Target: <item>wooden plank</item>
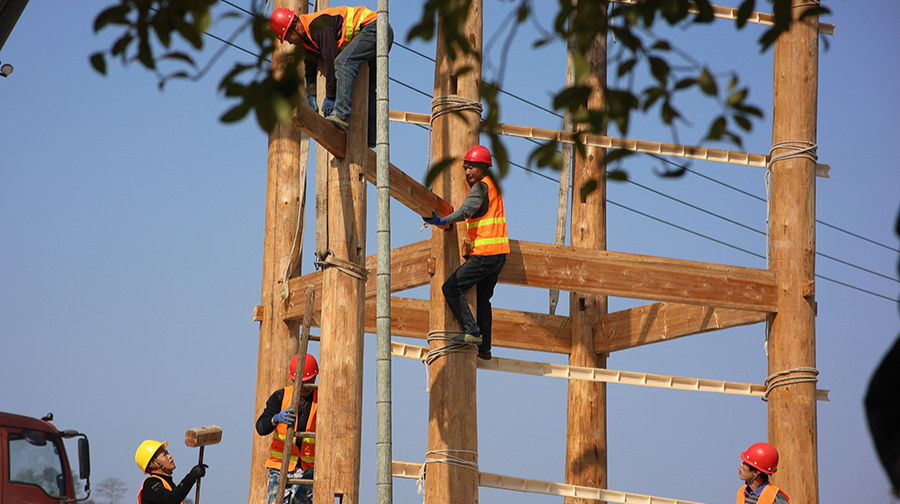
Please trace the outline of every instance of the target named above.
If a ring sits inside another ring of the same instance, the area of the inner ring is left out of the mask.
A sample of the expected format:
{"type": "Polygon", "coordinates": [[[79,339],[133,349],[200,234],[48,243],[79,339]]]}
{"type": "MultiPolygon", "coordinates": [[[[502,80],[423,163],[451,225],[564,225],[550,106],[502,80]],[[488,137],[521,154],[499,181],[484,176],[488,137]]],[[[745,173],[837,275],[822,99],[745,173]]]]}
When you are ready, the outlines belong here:
{"type": "MultiPolygon", "coordinates": [[[[569,354],[571,347],[571,329],[568,323],[568,317],[501,309],[493,309],[492,346],[564,354],[569,354]]],[[[396,297],[391,297],[391,313],[392,335],[420,339],[424,340],[427,334],[431,303],[426,300],[396,297]]],[[[375,332],[375,300],[371,299],[366,301],[366,332],[375,332]]]]}
{"type": "Polygon", "coordinates": [[[336,158],[344,160],[346,148],[346,133],[305,104],[302,104],[294,110],[292,116],[294,124],[332,154],[336,158]]]}
{"type": "Polygon", "coordinates": [[[710,307],[663,302],[620,311],[603,316],[595,323],[595,350],[599,353],[607,353],[711,331],[752,324],[765,321],[767,314],[763,312],[710,307]]]}
{"type": "MultiPolygon", "coordinates": [[[[428,284],[431,279],[427,268],[427,261],[431,254],[430,239],[415,243],[391,250],[391,292],[399,292],[428,284]]],[[[322,284],[322,272],[318,271],[290,280],[290,293],[304,293],[309,285],[315,285],[320,291],[322,284]]],[[[285,320],[299,320],[305,310],[305,298],[298,295],[291,295],[282,315],[285,320]]],[[[365,299],[375,298],[376,292],[377,257],[373,255],[366,258],[366,267],[369,271],[366,284],[365,299]]],[[[315,311],[321,310],[321,301],[317,295],[315,311]]]]}
{"type": "Polygon", "coordinates": [[[543,288],[555,288],[566,291],[613,295],[622,297],[770,312],[776,311],[775,288],[775,274],[770,271],[758,269],[606,251],[597,251],[515,240],[511,240],[511,253],[499,279],[502,283],[543,288]]]}
{"type": "MultiPolygon", "coordinates": [[[[432,211],[436,211],[441,216],[445,216],[453,212],[453,207],[446,201],[405,173],[394,165],[390,164],[390,196],[420,216],[431,216],[432,211]]],[[[372,184],[376,184],[376,152],[370,149],[368,153],[369,158],[366,173],[367,180],[372,184]]]]}

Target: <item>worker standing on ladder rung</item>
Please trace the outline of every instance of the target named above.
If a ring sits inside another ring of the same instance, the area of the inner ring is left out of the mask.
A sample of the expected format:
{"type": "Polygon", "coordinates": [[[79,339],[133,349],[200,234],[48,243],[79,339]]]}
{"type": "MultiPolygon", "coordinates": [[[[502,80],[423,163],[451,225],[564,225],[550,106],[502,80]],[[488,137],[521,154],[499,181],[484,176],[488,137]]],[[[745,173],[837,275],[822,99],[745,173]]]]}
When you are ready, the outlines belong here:
{"type": "Polygon", "coordinates": [[[451,338],[452,342],[478,344],[478,358],[491,360],[491,336],[492,316],[490,300],[510,249],[503,200],[498,187],[489,174],[492,164],[490,151],[485,146],[477,145],[467,152],[464,158],[463,166],[470,192],[457,210],[445,217],[439,217],[434,211],[431,218],[422,217],[429,224],[441,226],[465,220],[468,234],[464,256],[467,260],[449,276],[441,288],[447,302],[465,334],[451,338]],[[477,299],[477,321],[473,316],[465,298],[465,291],[476,285],[477,299]]]}
{"type": "MultiPolygon", "coordinates": [[[[368,129],[368,147],[374,147],[376,138],[376,81],[375,77],[376,43],[376,13],[364,7],[352,7],[340,6],[325,9],[308,14],[297,15],[294,11],[284,8],[275,9],[270,18],[270,27],[280,40],[295,45],[300,45],[314,56],[305,58],[305,72],[309,105],[318,112],[316,101],[317,56],[322,58],[326,87],[326,92],[322,108],[323,116],[346,132],[349,124],[354,83],[362,64],[369,64],[368,129]]],[[[392,28],[388,24],[388,52],[392,46],[393,38],[392,28]]]]}
{"type": "MultiPolygon", "coordinates": [[[[274,391],[267,400],[265,409],[256,420],[256,433],[265,436],[274,432],[269,449],[269,455],[265,464],[268,469],[267,504],[312,504],[313,485],[287,485],[283,500],[279,501],[276,496],[288,424],[294,424],[295,432],[314,433],[316,428],[317,390],[301,390],[298,411],[294,412],[290,404],[293,392],[293,385],[274,391]],[[306,426],[302,430],[296,426],[306,426]]],[[[291,451],[288,478],[312,480],[314,471],[315,437],[295,437],[291,451]],[[300,463],[299,469],[297,465],[298,459],[300,463]]],[[[302,383],[314,383],[319,370],[317,360],[307,352],[302,378],[302,383]]],[[[289,375],[291,381],[295,380],[298,357],[295,355],[290,364],[289,375]]]]}
{"type": "Polygon", "coordinates": [[[741,454],[741,461],[738,476],[746,483],[738,490],[736,504],[791,504],[788,496],[780,489],[769,483],[769,476],[776,471],[779,457],[776,449],[767,443],[760,442],[753,445],[741,454]]]}

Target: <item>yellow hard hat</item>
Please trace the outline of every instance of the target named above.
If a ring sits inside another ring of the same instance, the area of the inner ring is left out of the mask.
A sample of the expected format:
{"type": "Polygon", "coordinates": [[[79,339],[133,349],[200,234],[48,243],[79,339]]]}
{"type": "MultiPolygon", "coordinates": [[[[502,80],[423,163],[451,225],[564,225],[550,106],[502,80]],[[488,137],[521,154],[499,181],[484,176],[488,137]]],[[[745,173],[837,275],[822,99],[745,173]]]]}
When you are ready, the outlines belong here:
{"type": "Polygon", "coordinates": [[[143,472],[148,473],[147,468],[160,448],[166,449],[168,443],[167,441],[161,442],[149,439],[142,442],[136,451],[135,456],[135,461],[139,467],[143,472]]]}

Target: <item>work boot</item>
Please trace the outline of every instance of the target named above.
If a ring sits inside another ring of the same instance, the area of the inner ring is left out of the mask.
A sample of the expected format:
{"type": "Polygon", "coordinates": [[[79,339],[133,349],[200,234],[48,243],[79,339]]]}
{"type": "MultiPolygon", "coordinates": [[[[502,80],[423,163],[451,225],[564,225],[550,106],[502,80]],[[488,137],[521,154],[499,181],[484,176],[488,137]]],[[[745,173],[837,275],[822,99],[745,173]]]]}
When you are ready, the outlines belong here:
{"type": "Polygon", "coordinates": [[[334,115],[328,115],[325,119],[331,122],[343,131],[345,132],[348,130],[349,126],[348,122],[342,120],[334,115]]]}
{"type": "Polygon", "coordinates": [[[480,334],[471,334],[465,333],[463,334],[458,334],[451,337],[450,341],[455,343],[480,345],[483,341],[480,334]]]}
{"type": "Polygon", "coordinates": [[[479,359],[486,360],[491,360],[492,357],[490,349],[486,351],[479,351],[477,355],[479,359]]]}

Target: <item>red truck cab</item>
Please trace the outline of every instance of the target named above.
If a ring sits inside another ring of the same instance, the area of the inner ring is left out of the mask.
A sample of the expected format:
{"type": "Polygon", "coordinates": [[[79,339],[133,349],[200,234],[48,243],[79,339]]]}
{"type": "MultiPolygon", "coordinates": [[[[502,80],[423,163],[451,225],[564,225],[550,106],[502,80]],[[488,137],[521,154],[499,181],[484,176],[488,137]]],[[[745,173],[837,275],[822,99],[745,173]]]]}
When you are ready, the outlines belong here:
{"type": "Polygon", "coordinates": [[[86,500],[90,493],[89,480],[90,466],[88,441],[86,435],[73,430],[58,431],[50,422],[53,418],[51,413],[42,419],[0,412],[0,501],[4,504],[59,504],[86,500]],[[80,499],[76,498],[75,485],[63,439],[78,437],[78,455],[80,479],[86,480],[85,489],[88,495],[80,499]]]}

